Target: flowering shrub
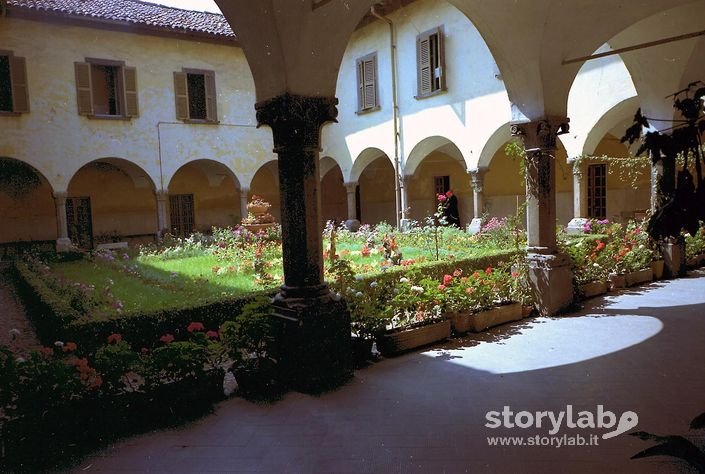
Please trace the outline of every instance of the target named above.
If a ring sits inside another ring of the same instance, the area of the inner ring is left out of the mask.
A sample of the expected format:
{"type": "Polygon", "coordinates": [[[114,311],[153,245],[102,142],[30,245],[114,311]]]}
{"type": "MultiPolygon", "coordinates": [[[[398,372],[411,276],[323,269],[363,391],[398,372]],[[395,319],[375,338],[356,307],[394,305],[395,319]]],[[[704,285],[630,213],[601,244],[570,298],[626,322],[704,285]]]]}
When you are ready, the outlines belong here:
{"type": "Polygon", "coordinates": [[[592,282],[603,282],[607,280],[608,275],[613,267],[613,257],[604,239],[573,238],[569,240],[565,239],[561,240],[561,248],[571,259],[574,279],[576,284],[580,285],[592,282]]]}
{"type": "Polygon", "coordinates": [[[610,244],[612,252],[613,266],[613,272],[618,273],[622,273],[633,272],[647,268],[650,268],[650,264],[653,259],[653,252],[651,248],[650,238],[643,223],[637,223],[631,220],[627,225],[619,239],[620,234],[615,232],[615,237],[610,244]]]}
{"type": "Polygon", "coordinates": [[[488,267],[483,271],[475,271],[468,275],[463,275],[462,270],[458,269],[452,273],[444,276],[438,288],[441,293],[441,301],[446,312],[474,312],[490,308],[499,304],[509,302],[512,298],[514,279],[518,278],[518,274],[512,276],[505,271],[488,267]]]}
{"type": "Polygon", "coordinates": [[[700,221],[699,229],[693,234],[685,233],[684,236],[686,247],[686,258],[691,259],[701,255],[705,254],[705,222],[700,221]]]}
{"type": "Polygon", "coordinates": [[[442,319],[442,302],[435,281],[428,279],[415,282],[403,276],[394,287],[392,298],[388,300],[383,310],[388,329],[395,329],[404,328],[431,323],[442,319]]]}

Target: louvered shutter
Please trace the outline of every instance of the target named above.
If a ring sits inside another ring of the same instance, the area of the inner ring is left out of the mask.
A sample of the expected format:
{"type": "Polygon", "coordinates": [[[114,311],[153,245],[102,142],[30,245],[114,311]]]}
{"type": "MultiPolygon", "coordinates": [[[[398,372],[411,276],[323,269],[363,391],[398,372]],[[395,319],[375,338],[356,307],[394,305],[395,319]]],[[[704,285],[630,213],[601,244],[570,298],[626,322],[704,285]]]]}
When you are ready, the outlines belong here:
{"type": "Polygon", "coordinates": [[[189,119],[189,106],[188,99],[187,78],[187,74],[182,72],[174,72],[174,86],[176,106],[176,117],[180,120],[185,120],[189,119]]]}
{"type": "Polygon", "coordinates": [[[418,96],[422,96],[430,94],[432,91],[432,75],[433,73],[431,64],[430,43],[430,34],[424,34],[417,37],[417,80],[418,96]]]}
{"type": "Polygon", "coordinates": [[[77,99],[78,115],[93,115],[93,100],[91,74],[91,65],[88,63],[75,62],[76,87],[77,93],[77,99]]]}
{"type": "Polygon", "coordinates": [[[11,86],[13,106],[13,112],[23,113],[25,112],[29,112],[29,105],[27,81],[26,66],[26,61],[24,57],[9,56],[11,86]]]}
{"type": "Polygon", "coordinates": [[[357,73],[358,95],[358,111],[364,110],[365,99],[364,94],[365,93],[364,88],[364,60],[357,60],[357,73]]]}
{"type": "Polygon", "coordinates": [[[376,55],[373,55],[363,60],[362,64],[363,64],[364,100],[364,109],[371,109],[377,107],[377,95],[376,66],[376,55]]]}
{"type": "Polygon", "coordinates": [[[135,117],[139,115],[138,102],[136,71],[135,67],[123,67],[125,103],[125,109],[127,117],[135,117]]]}
{"type": "Polygon", "coordinates": [[[439,90],[446,90],[446,84],[445,77],[446,79],[445,66],[444,39],[443,30],[440,28],[438,28],[436,33],[437,39],[437,44],[438,66],[437,76],[439,79],[439,90]]]}
{"type": "Polygon", "coordinates": [[[208,121],[215,122],[218,120],[217,115],[217,105],[214,72],[208,72],[204,74],[205,91],[206,101],[206,118],[208,121]]]}

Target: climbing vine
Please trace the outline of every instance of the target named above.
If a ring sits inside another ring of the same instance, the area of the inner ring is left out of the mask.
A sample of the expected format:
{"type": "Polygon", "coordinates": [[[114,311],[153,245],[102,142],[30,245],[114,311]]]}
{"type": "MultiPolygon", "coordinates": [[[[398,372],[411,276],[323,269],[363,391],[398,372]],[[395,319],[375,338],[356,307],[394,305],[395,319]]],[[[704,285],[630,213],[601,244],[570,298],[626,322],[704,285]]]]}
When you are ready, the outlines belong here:
{"type": "Polygon", "coordinates": [[[583,163],[603,163],[608,165],[607,170],[610,175],[617,175],[620,181],[628,184],[633,189],[638,189],[639,182],[644,176],[648,176],[650,172],[650,158],[643,156],[613,157],[605,155],[596,156],[588,155],[583,155],[575,158],[574,165],[579,167],[583,163]]]}

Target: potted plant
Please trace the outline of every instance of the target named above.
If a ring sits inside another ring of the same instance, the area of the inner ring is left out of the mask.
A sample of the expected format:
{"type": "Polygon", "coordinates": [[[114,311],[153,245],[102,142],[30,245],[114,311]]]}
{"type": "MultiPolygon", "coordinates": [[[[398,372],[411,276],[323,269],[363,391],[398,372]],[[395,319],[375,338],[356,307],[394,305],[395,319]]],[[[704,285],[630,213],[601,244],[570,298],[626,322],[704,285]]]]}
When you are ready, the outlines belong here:
{"type": "Polygon", "coordinates": [[[267,212],[271,206],[271,204],[258,195],[253,195],[251,199],[247,205],[248,212],[256,216],[263,214],[267,212]]]}
{"type": "Polygon", "coordinates": [[[402,277],[395,285],[393,291],[393,297],[386,303],[383,313],[386,323],[386,331],[377,338],[377,345],[382,355],[392,355],[430,344],[450,337],[451,331],[450,321],[444,318],[438,290],[433,291],[433,286],[438,284],[434,280],[426,279],[416,284],[406,277],[402,277]]]}

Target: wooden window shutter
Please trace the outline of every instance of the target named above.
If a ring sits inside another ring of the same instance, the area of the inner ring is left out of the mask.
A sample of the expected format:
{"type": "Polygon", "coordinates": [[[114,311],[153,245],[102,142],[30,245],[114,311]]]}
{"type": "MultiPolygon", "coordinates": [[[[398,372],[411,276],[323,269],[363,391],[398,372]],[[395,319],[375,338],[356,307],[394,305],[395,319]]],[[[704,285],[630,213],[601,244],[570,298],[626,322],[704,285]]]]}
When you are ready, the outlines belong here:
{"type": "Polygon", "coordinates": [[[439,90],[446,90],[446,84],[445,80],[446,76],[445,69],[444,37],[442,28],[440,27],[436,30],[437,40],[437,47],[439,75],[439,90]]]}
{"type": "Polygon", "coordinates": [[[358,96],[358,111],[364,110],[365,99],[364,96],[364,61],[360,59],[357,62],[357,74],[358,96]]]}
{"type": "Polygon", "coordinates": [[[10,72],[13,107],[13,112],[24,113],[29,111],[29,105],[27,79],[26,66],[26,61],[24,57],[9,56],[10,72]]]}
{"type": "Polygon", "coordinates": [[[376,69],[376,55],[371,55],[363,61],[363,69],[364,75],[363,79],[364,83],[364,109],[370,109],[377,107],[377,92],[376,69]]]}
{"type": "Polygon", "coordinates": [[[91,65],[88,63],[75,62],[76,87],[77,91],[77,97],[78,115],[93,115],[93,99],[91,75],[91,65]]]}
{"type": "Polygon", "coordinates": [[[417,80],[418,96],[424,96],[430,94],[432,91],[432,72],[430,45],[430,34],[426,33],[417,37],[417,80]]]}
{"type": "Polygon", "coordinates": [[[137,90],[136,69],[133,67],[123,67],[125,103],[125,111],[127,116],[132,117],[139,116],[138,97],[137,90]]]}
{"type": "Polygon", "coordinates": [[[215,122],[218,120],[217,115],[217,101],[215,85],[215,76],[214,72],[208,72],[204,74],[205,91],[206,101],[206,119],[209,121],[215,122]]]}
{"type": "Polygon", "coordinates": [[[187,78],[187,74],[182,72],[174,72],[174,86],[176,105],[176,118],[179,120],[185,120],[189,119],[189,106],[188,97],[187,78]]]}

